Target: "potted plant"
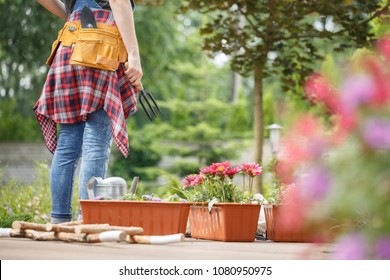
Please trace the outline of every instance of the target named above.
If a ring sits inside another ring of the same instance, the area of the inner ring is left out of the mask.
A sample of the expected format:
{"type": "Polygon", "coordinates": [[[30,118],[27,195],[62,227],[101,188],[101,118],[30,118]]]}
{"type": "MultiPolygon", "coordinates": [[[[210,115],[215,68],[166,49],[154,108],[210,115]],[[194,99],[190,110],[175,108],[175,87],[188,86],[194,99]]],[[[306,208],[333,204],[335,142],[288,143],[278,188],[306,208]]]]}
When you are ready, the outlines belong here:
{"type": "MultiPolygon", "coordinates": [[[[328,212],[327,205],[320,199],[322,190],[328,183],[327,171],[321,166],[312,166],[306,165],[301,169],[297,169],[293,161],[291,163],[286,155],[292,153],[297,156],[301,156],[306,159],[312,151],[318,152],[312,147],[305,147],[306,151],[304,151],[302,145],[299,151],[293,142],[299,140],[294,133],[294,137],[288,137],[289,143],[284,145],[289,147],[289,151],[284,151],[285,159],[273,162],[272,168],[274,175],[274,186],[267,201],[263,202],[263,207],[266,225],[266,239],[278,242],[320,242],[320,243],[332,241],[343,229],[344,225],[341,225],[339,221],[330,215],[324,214],[328,212]],[[311,190],[311,185],[316,185],[318,189],[315,191],[311,190]]],[[[314,137],[312,134],[307,141],[313,141],[314,137]]]]}
{"type": "Polygon", "coordinates": [[[124,226],[130,226],[143,227],[145,235],[164,235],[180,233],[186,233],[190,204],[176,195],[172,195],[166,198],[162,199],[152,194],[139,196],[132,192],[130,192],[114,198],[101,196],[93,197],[87,200],[80,200],[82,212],[83,223],[88,224],[94,224],[107,223],[111,225],[124,226]]]}
{"type": "Polygon", "coordinates": [[[389,82],[390,64],[390,37],[387,35],[378,39],[375,49],[358,49],[348,63],[342,62],[342,67],[332,69],[332,75],[321,73],[315,73],[309,76],[305,85],[305,93],[307,98],[318,105],[327,116],[326,123],[321,115],[305,114],[294,123],[285,136],[283,156],[284,165],[281,174],[284,181],[290,180],[290,174],[294,174],[294,181],[304,190],[305,198],[316,202],[321,206],[310,212],[317,212],[319,223],[330,218],[337,223],[337,230],[330,255],[330,259],[390,259],[390,253],[390,199],[390,175],[389,171],[390,159],[390,86],[389,82]]]}
{"type": "Polygon", "coordinates": [[[297,198],[298,193],[295,184],[280,184],[273,190],[269,199],[268,198],[268,203],[263,204],[263,206],[266,222],[266,239],[279,242],[311,242],[313,240],[306,227],[306,219],[305,217],[308,212],[308,205],[297,198]],[[294,201],[293,196],[296,200],[294,201]]]}
{"type": "Polygon", "coordinates": [[[192,174],[186,177],[183,182],[184,193],[189,201],[193,203],[190,208],[189,219],[191,237],[195,238],[224,241],[255,241],[256,234],[262,199],[262,195],[254,195],[252,191],[253,178],[262,174],[262,167],[255,163],[245,163],[240,166],[231,166],[230,162],[226,161],[212,164],[200,169],[200,174],[192,174]],[[243,184],[242,188],[236,185],[234,179],[237,174],[243,174],[243,184]],[[248,190],[245,189],[246,178],[248,185],[248,190]]]}

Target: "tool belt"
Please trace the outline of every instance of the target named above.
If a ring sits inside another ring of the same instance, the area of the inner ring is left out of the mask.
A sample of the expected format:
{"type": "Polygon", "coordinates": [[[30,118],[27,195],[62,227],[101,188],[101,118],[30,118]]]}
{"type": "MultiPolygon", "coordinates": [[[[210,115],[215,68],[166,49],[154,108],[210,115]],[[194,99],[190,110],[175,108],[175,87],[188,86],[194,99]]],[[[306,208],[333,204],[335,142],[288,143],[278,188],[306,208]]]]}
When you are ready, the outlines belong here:
{"type": "Polygon", "coordinates": [[[125,63],[127,60],[127,52],[124,44],[117,27],[115,26],[99,23],[97,24],[98,28],[81,28],[81,22],[76,21],[74,22],[66,22],[63,28],[58,33],[57,39],[53,42],[50,56],[45,63],[50,66],[60,43],[64,46],[70,47],[75,44],[70,60],[70,64],[75,65],[87,66],[100,69],[114,71],[118,69],[120,63],[125,63]]]}

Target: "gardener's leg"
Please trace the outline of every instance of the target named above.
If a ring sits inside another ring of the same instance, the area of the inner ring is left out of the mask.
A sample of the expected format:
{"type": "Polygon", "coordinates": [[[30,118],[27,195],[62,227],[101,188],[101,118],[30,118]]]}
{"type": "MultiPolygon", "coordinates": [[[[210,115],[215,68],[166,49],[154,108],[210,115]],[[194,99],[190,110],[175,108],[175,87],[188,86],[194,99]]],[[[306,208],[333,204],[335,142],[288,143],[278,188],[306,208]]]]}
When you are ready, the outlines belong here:
{"type": "Polygon", "coordinates": [[[54,156],[51,168],[50,179],[52,202],[52,208],[51,219],[52,223],[58,223],[71,221],[72,217],[72,199],[74,178],[78,160],[81,154],[81,149],[82,139],[85,123],[77,123],[75,124],[60,124],[60,130],[58,144],[54,156]]]}
{"type": "Polygon", "coordinates": [[[110,153],[111,152],[112,134],[110,120],[107,114],[104,110],[99,110],[88,115],[83,138],[82,155],[80,168],[79,187],[79,199],[88,199],[87,186],[89,180],[93,177],[98,177],[105,178],[107,172],[110,153]]]}

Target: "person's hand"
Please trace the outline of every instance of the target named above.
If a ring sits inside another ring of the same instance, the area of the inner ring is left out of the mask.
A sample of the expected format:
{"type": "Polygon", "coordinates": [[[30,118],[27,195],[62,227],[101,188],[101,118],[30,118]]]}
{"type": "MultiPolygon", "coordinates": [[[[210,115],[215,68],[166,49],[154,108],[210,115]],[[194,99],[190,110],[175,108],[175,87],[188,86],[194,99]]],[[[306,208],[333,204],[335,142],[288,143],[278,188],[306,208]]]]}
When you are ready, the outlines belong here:
{"type": "Polygon", "coordinates": [[[141,79],[143,75],[142,71],[139,48],[136,34],[135,30],[134,17],[132,10],[131,4],[129,0],[108,0],[117,26],[128,54],[128,61],[126,64],[126,68],[125,73],[131,85],[137,87],[141,85],[141,79]]]}
{"type": "Polygon", "coordinates": [[[126,64],[126,68],[125,73],[130,83],[134,86],[138,86],[141,82],[141,81],[143,74],[141,65],[138,57],[133,57],[129,56],[128,61],[126,64]]]}

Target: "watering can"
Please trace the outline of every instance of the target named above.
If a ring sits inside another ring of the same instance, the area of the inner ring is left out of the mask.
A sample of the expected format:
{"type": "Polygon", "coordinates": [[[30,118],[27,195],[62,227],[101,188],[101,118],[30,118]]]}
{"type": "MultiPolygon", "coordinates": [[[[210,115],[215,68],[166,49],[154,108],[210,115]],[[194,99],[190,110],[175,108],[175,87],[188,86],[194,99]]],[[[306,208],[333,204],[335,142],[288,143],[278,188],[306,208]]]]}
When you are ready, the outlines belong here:
{"type": "MultiPolygon", "coordinates": [[[[97,197],[101,197],[113,199],[118,199],[118,198],[127,194],[127,183],[123,178],[119,177],[111,177],[104,179],[100,177],[93,177],[89,180],[87,189],[88,193],[88,199],[94,199],[97,197]]],[[[134,177],[129,193],[134,194],[136,191],[136,187],[138,183],[139,177],[134,177]]]]}

